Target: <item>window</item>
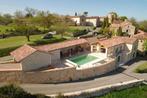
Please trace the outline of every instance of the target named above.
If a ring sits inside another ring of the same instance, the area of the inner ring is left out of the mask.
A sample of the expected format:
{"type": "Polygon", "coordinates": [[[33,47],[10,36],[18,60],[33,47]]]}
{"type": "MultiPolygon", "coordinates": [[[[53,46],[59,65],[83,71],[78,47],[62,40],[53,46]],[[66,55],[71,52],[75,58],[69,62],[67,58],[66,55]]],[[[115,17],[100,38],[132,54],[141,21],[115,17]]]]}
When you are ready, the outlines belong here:
{"type": "Polygon", "coordinates": [[[120,56],[118,56],[117,61],[118,62],[120,62],[120,56]]]}

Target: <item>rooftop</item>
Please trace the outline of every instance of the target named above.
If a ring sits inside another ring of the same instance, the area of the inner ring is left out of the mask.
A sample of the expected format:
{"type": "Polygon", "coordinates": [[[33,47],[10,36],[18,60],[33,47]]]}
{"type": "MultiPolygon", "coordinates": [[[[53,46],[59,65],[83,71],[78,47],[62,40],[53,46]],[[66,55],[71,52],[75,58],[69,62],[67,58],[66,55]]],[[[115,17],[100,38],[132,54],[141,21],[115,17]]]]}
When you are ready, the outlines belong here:
{"type": "Polygon", "coordinates": [[[122,37],[113,37],[113,38],[101,40],[98,41],[100,45],[102,45],[107,48],[117,45],[122,44],[133,44],[137,39],[136,38],[122,37]]]}
{"type": "Polygon", "coordinates": [[[38,46],[34,47],[34,48],[38,50],[47,52],[55,50],[64,48],[77,45],[81,44],[88,43],[87,40],[83,39],[73,39],[75,40],[70,40],[58,43],[45,45],[38,46]]]}
{"type": "Polygon", "coordinates": [[[141,30],[139,30],[138,33],[133,36],[134,37],[138,39],[147,39],[147,32],[145,32],[141,30]]]}
{"type": "Polygon", "coordinates": [[[25,45],[17,49],[10,53],[15,59],[18,63],[19,62],[28,56],[37,51],[37,50],[28,45],[25,45]]]}

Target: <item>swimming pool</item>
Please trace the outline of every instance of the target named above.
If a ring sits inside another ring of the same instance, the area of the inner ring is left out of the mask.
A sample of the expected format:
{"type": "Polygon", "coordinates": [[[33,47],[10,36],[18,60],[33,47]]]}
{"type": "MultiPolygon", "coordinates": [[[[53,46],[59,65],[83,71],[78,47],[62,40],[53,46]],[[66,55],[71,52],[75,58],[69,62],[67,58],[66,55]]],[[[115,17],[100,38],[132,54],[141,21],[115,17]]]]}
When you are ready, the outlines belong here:
{"type": "Polygon", "coordinates": [[[96,57],[91,55],[81,55],[83,56],[73,57],[75,58],[70,58],[69,60],[77,64],[79,68],[80,66],[95,60],[99,58],[96,57]]]}

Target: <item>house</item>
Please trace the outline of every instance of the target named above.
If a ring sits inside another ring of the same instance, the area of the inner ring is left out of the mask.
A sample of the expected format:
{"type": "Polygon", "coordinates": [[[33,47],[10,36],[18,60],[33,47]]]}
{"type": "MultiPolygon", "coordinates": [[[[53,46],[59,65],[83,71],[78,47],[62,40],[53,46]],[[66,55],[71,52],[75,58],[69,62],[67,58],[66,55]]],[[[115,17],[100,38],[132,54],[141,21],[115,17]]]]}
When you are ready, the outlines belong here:
{"type": "MultiPolygon", "coordinates": [[[[62,42],[58,43],[45,45],[37,46],[31,47],[33,46],[25,45],[13,51],[11,54],[14,58],[14,60],[16,63],[20,63],[21,66],[23,71],[28,71],[40,69],[40,68],[50,66],[54,67],[54,68],[58,66],[60,67],[69,66],[75,67],[78,69],[93,67],[98,65],[98,63],[103,61],[107,62],[111,59],[116,59],[118,65],[123,64],[135,58],[138,44],[138,42],[136,38],[122,37],[114,37],[110,39],[97,39],[97,37],[91,37],[93,38],[89,38],[83,39],[84,38],[79,39],[75,39],[62,42]]],[[[104,63],[100,63],[101,65],[104,63]]]]}
{"type": "Polygon", "coordinates": [[[91,26],[95,26],[96,27],[100,25],[100,21],[98,16],[92,16],[90,17],[86,17],[86,25],[91,26]]]}
{"type": "Polygon", "coordinates": [[[138,43],[137,39],[136,38],[122,37],[112,37],[114,38],[106,39],[102,39],[97,41],[93,41],[93,43],[91,43],[91,51],[93,52],[102,53],[104,54],[106,58],[115,58],[118,64],[118,65],[123,64],[135,58],[136,56],[137,49],[138,43]]]}
{"type": "Polygon", "coordinates": [[[16,63],[20,63],[22,67],[22,70],[25,71],[35,70],[43,67],[50,66],[54,66],[59,64],[61,59],[63,59],[82,52],[90,50],[87,42],[85,39],[77,39],[75,40],[71,40],[59,43],[45,45],[33,47],[28,45],[25,45],[17,49],[10,53],[14,58],[14,60],[16,63]]]}
{"type": "Polygon", "coordinates": [[[124,21],[116,20],[110,25],[110,30],[114,32],[117,32],[119,29],[120,27],[122,30],[122,32],[124,32],[131,36],[135,34],[136,28],[136,27],[132,25],[132,23],[127,20],[124,21]]]}
{"type": "Polygon", "coordinates": [[[139,30],[137,34],[136,34],[131,37],[137,38],[139,40],[138,45],[138,50],[139,54],[143,54],[144,55],[146,51],[145,52],[144,46],[144,42],[147,41],[147,32],[145,32],[141,30],[139,30]]]}
{"type": "Polygon", "coordinates": [[[74,22],[76,26],[85,26],[86,24],[86,17],[84,16],[70,16],[69,18],[74,22]]]}

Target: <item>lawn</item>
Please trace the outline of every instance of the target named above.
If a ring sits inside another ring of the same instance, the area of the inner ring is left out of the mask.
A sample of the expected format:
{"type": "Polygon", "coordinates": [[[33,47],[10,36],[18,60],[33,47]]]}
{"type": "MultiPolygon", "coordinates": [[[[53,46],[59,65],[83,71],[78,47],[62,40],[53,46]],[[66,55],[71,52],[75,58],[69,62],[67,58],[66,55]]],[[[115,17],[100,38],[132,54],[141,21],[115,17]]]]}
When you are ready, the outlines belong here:
{"type": "Polygon", "coordinates": [[[0,39],[0,49],[4,48],[13,47],[19,46],[24,44],[28,44],[26,43],[30,44],[34,42],[36,40],[40,40],[43,35],[42,34],[40,35],[32,35],[30,38],[30,40],[32,41],[28,42],[25,36],[19,36],[13,37],[2,39],[0,39]]]}
{"type": "Polygon", "coordinates": [[[112,92],[100,97],[95,97],[98,98],[147,98],[147,85],[142,85],[140,86],[131,88],[123,90],[117,91],[112,92]]]}
{"type": "Polygon", "coordinates": [[[144,63],[138,66],[135,70],[135,72],[140,73],[147,73],[147,62],[144,63]]]}
{"type": "Polygon", "coordinates": [[[17,36],[4,39],[0,39],[0,57],[6,56],[10,54],[9,53],[22,45],[26,44],[35,45],[41,45],[46,44],[59,42],[63,41],[67,39],[69,39],[72,37],[64,36],[64,38],[60,38],[62,37],[60,35],[56,35],[52,37],[54,38],[48,39],[47,40],[40,38],[44,35],[42,34],[38,35],[32,35],[30,38],[30,40],[32,41],[28,42],[25,36],[17,36]]]}

